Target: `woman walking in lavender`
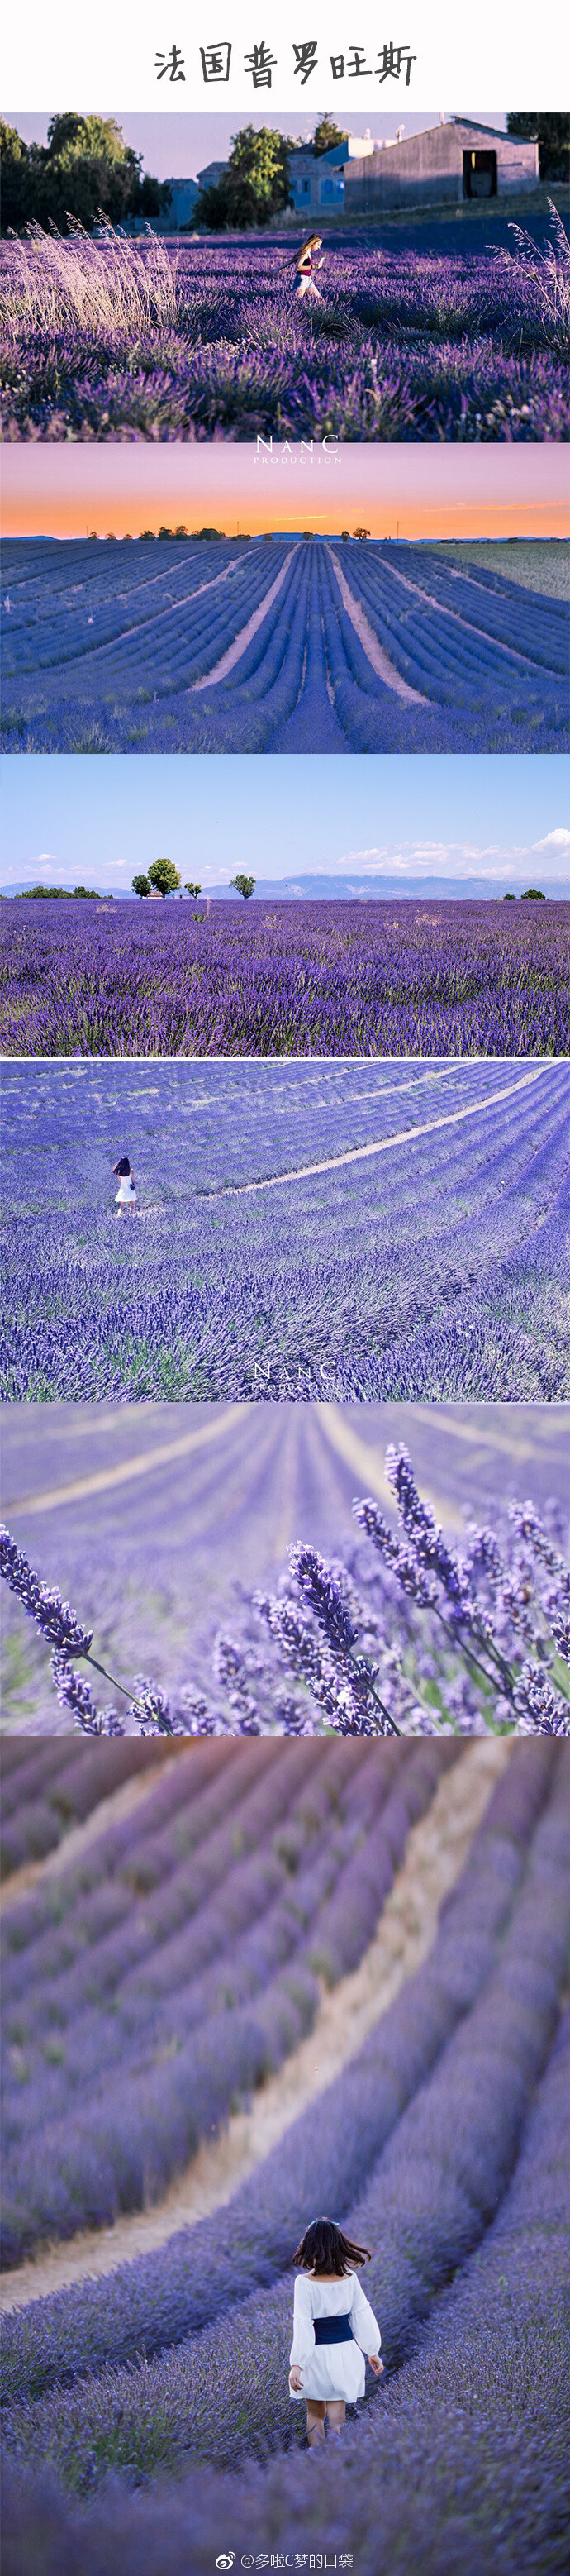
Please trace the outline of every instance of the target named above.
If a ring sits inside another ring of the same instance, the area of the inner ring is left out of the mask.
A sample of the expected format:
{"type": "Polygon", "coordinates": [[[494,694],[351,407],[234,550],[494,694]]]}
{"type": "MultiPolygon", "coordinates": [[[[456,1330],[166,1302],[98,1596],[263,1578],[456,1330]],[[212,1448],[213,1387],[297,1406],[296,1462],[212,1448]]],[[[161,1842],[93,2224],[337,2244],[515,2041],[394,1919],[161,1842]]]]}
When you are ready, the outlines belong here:
{"type": "Polygon", "coordinates": [[[295,2284],[293,2341],[290,2358],[290,2391],[293,2402],[306,2401],[308,2448],[318,2452],[324,2444],[326,2415],[330,2435],[339,2439],[345,2422],[346,2402],[354,2403],[365,2391],[365,2354],[377,2379],[384,2368],[379,2355],[381,2334],[354,2268],[370,2258],[369,2251],[346,2236],[335,2222],[323,2217],[312,2222],[305,2232],[292,2260],[301,2267],[295,2284]]]}
{"type": "Polygon", "coordinates": [[[134,1175],[128,1156],[121,1156],[113,1169],[113,1176],[118,1177],[119,1185],[115,1199],[115,1205],[119,1213],[126,1205],[133,1211],[136,1205],[136,1195],[134,1175]]]}
{"type": "Polygon", "coordinates": [[[316,258],[316,253],[322,249],[322,238],[313,233],[303,244],[295,262],[296,275],[295,286],[295,294],[302,299],[309,294],[321,301],[319,290],[314,281],[314,270],[323,268],[325,260],[316,258]]]}

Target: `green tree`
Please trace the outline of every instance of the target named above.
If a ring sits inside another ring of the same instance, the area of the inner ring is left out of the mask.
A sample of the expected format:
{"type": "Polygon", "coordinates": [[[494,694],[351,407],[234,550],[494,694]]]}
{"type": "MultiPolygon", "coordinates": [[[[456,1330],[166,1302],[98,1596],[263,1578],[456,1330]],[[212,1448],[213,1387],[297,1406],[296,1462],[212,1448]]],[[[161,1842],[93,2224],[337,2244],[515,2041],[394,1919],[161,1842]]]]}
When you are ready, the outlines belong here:
{"type": "Polygon", "coordinates": [[[508,892],[503,896],[503,900],[508,901],[517,901],[515,896],[513,892],[508,892]]]}
{"type": "Polygon", "coordinates": [[[179,888],[181,883],[180,876],[173,862],[168,857],[159,857],[150,867],[148,873],[151,882],[163,897],[179,888]]]}
{"type": "Polygon", "coordinates": [[[0,148],[2,171],[2,195],[1,226],[2,232],[20,231],[30,219],[35,210],[32,200],[33,190],[33,169],[31,148],[26,145],[15,129],[0,119],[0,148]]]}
{"type": "Polygon", "coordinates": [[[539,172],[542,180],[568,179],[570,172],[570,114],[535,113],[508,113],[507,118],[507,132],[520,139],[537,139],[539,147],[539,172]]]}
{"type": "Polygon", "coordinates": [[[541,889],[531,888],[525,890],[521,896],[521,900],[547,900],[541,889]]]}
{"type": "Polygon", "coordinates": [[[46,147],[24,144],[14,128],[0,128],[3,162],[2,230],[23,230],[32,220],[66,234],[70,217],[90,231],[101,213],[112,223],[123,222],[128,216],[158,214],[162,205],[172,202],[170,187],[147,174],[141,179],[141,157],[125,144],[116,118],[67,112],[51,118],[46,147]]]}
{"type": "Polygon", "coordinates": [[[246,901],[253,895],[256,881],[253,877],[241,873],[236,875],[235,879],[230,881],[230,885],[235,888],[240,896],[246,901]]]}
{"type": "Polygon", "coordinates": [[[292,148],[291,140],[265,126],[258,132],[249,124],[233,138],[231,154],[226,168],[215,185],[201,193],[194,210],[193,224],[216,230],[266,225],[292,203],[290,183],[289,155],[292,148]]]}
{"type": "Polygon", "coordinates": [[[313,152],[317,158],[347,140],[347,130],[339,128],[335,121],[325,113],[319,120],[315,128],[313,139],[313,152]]]}
{"type": "Polygon", "coordinates": [[[142,899],[150,894],[150,884],[149,877],[143,873],[139,873],[132,879],[132,889],[136,895],[142,899]]]}
{"type": "Polygon", "coordinates": [[[200,884],[190,881],[186,881],[186,889],[192,898],[197,900],[202,890],[200,884]]]}

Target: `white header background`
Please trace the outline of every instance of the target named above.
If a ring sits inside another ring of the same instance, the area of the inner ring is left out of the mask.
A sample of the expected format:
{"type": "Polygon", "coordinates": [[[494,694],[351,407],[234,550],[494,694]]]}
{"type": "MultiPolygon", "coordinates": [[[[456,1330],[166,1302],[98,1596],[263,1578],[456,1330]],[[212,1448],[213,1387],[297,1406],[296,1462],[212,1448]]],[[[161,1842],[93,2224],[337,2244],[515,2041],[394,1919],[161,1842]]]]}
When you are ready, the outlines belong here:
{"type": "Polygon", "coordinates": [[[287,9],[273,0],[254,0],[238,7],[229,0],[125,0],[98,0],[92,9],[75,0],[32,0],[23,17],[15,7],[5,12],[1,60],[3,97],[24,112],[80,111],[85,112],[157,111],[161,113],[226,109],[237,114],[295,110],[306,115],[327,110],[377,119],[380,112],[422,111],[446,99],[449,113],[480,113],[480,100],[492,96],[509,110],[546,110],[566,104],[570,67],[569,21],[563,0],[545,0],[538,14],[523,0],[433,0],[378,0],[374,8],[357,0],[288,0],[287,9]],[[200,50],[223,44],[232,47],[228,82],[204,82],[200,50]],[[399,79],[378,77],[379,58],[390,44],[414,55],[408,86],[404,61],[399,79]],[[255,87],[244,61],[261,42],[275,59],[270,85],[255,87]],[[305,83],[295,69],[293,45],[316,40],[317,63],[305,83]],[[185,79],[157,78],[156,57],[169,58],[176,47],[185,79]],[[363,48],[370,77],[348,77],[354,46],[363,48]],[[345,58],[344,78],[333,78],[331,56],[345,58]]]}

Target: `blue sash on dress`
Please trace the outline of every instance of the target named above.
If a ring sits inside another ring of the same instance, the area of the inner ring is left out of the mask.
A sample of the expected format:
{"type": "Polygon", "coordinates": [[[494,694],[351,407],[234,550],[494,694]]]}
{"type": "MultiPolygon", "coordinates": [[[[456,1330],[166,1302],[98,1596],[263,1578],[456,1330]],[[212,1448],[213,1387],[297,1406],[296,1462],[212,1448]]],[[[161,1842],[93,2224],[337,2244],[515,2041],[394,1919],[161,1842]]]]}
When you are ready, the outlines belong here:
{"type": "Polygon", "coordinates": [[[342,2343],[354,2340],[348,2314],[344,2313],[320,2318],[313,2320],[314,2326],[315,2344],[331,2344],[342,2343]]]}

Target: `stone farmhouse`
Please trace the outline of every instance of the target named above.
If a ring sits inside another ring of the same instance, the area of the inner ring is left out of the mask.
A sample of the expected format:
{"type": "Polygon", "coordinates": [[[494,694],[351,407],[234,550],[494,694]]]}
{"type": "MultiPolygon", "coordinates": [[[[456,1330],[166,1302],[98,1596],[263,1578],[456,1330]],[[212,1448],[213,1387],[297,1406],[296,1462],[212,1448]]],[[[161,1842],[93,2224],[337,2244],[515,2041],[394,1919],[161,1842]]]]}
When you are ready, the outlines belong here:
{"type": "Polygon", "coordinates": [[[344,212],[370,215],[386,210],[436,207],[495,197],[512,198],[535,191],[539,185],[538,142],[518,139],[464,117],[454,116],[407,138],[403,132],[393,141],[377,144],[359,160],[352,154],[344,166],[344,212]]]}

